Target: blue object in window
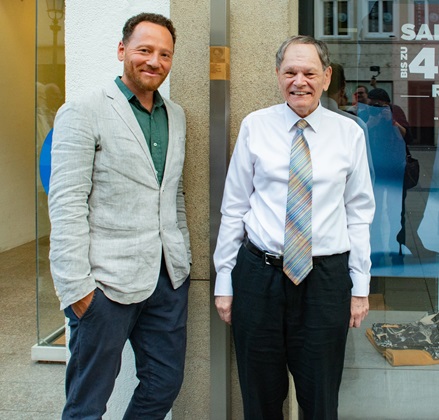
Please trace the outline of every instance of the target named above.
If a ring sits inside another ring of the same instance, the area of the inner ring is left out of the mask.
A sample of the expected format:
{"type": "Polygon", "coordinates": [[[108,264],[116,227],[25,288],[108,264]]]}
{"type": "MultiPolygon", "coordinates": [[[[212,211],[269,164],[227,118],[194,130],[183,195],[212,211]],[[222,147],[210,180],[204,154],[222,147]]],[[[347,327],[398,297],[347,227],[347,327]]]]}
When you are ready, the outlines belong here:
{"type": "Polygon", "coordinates": [[[39,165],[39,169],[41,182],[46,193],[48,195],[51,170],[51,155],[52,139],[53,129],[51,129],[47,135],[42,146],[40,156],[39,165]]]}

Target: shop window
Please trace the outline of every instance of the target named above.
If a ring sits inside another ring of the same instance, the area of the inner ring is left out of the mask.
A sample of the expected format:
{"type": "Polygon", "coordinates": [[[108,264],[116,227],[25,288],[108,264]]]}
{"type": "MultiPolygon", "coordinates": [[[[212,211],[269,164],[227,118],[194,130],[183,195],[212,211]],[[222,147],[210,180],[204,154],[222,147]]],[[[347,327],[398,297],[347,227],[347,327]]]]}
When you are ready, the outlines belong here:
{"type": "MultiPolygon", "coordinates": [[[[397,418],[402,420],[425,419],[438,419],[436,381],[439,371],[439,355],[429,355],[421,330],[429,321],[435,331],[439,322],[439,264],[439,124],[439,0],[358,0],[347,3],[348,22],[346,34],[342,36],[334,15],[340,12],[341,2],[314,0],[314,14],[303,15],[299,22],[301,33],[314,31],[314,36],[327,42],[332,61],[343,69],[345,82],[335,96],[330,98],[347,117],[354,118],[364,130],[376,205],[375,217],[371,226],[371,255],[370,312],[360,329],[350,329],[340,396],[339,420],[397,418]],[[402,350],[396,350],[391,339],[381,349],[376,336],[371,340],[371,331],[388,326],[399,334],[406,347],[402,350]],[[416,185],[409,182],[414,158],[420,167],[416,185]],[[388,357],[395,350],[399,356],[413,354],[414,358],[410,361],[388,357]],[[358,394],[362,394],[362,404],[357,404],[358,394]],[[419,382],[425,384],[418,393],[419,382]],[[364,95],[357,94],[360,85],[364,95]],[[412,329],[412,333],[406,335],[406,328],[412,329]],[[425,361],[421,360],[423,355],[429,358],[425,361]]],[[[439,337],[434,336],[434,344],[439,349],[439,337]]],[[[309,0],[298,0],[303,9],[309,0]]]]}

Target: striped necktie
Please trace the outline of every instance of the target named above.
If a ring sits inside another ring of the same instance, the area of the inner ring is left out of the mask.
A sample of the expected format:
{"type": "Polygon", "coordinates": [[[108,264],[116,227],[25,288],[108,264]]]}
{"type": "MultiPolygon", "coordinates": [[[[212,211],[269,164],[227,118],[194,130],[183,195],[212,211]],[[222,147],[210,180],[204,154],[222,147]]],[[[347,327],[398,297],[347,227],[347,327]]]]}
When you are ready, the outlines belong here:
{"type": "Polygon", "coordinates": [[[303,130],[308,126],[307,120],[301,119],[296,124],[298,129],[295,137],[292,142],[290,157],[290,162],[286,216],[285,231],[284,254],[284,262],[283,271],[297,286],[308,274],[312,268],[312,232],[311,225],[312,203],[312,168],[309,148],[306,140],[303,134],[303,130]]]}

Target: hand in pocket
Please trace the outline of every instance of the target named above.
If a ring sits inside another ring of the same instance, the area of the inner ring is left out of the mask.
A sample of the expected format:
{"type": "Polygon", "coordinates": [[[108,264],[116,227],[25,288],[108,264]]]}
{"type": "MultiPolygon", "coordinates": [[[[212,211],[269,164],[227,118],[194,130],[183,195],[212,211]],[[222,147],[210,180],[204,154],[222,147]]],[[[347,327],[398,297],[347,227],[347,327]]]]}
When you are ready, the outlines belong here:
{"type": "Polygon", "coordinates": [[[91,303],[94,295],[95,291],[93,291],[87,295],[86,296],[75,303],[71,305],[71,307],[73,311],[78,318],[81,318],[87,310],[91,303]]]}

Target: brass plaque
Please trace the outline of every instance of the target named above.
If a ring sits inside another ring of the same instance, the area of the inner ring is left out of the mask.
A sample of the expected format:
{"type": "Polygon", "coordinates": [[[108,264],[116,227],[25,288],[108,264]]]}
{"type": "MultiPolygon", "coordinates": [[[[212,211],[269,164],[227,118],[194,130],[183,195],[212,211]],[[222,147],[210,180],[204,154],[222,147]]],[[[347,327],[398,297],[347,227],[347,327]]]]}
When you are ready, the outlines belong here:
{"type": "Polygon", "coordinates": [[[230,48],[221,46],[214,46],[210,48],[210,80],[230,80],[230,48]]]}

